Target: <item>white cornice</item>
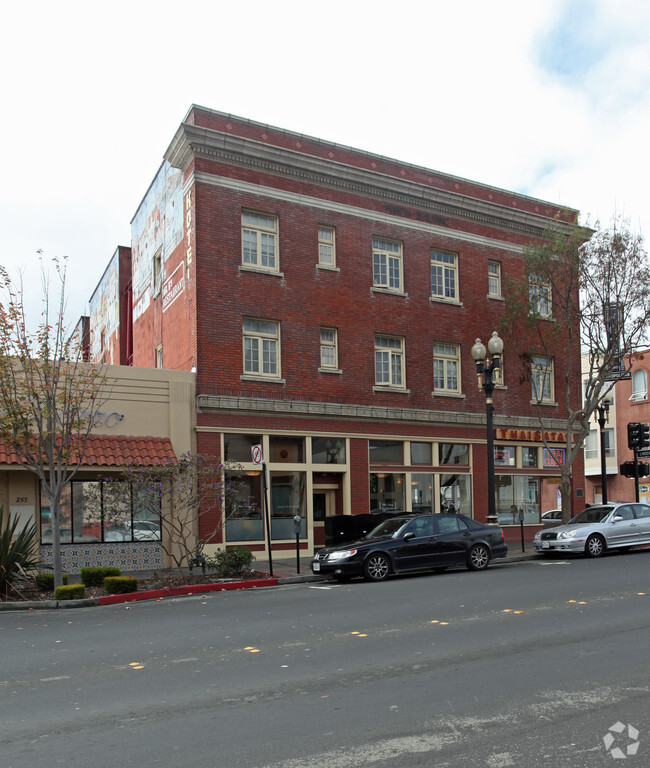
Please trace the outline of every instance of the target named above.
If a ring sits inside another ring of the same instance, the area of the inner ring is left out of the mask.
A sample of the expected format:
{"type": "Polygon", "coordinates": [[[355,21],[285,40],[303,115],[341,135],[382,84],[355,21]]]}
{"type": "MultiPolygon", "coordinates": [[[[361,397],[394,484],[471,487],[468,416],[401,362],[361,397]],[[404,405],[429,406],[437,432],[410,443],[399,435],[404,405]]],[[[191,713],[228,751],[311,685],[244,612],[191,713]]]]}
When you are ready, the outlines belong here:
{"type": "Polygon", "coordinates": [[[548,217],[489,202],[458,193],[451,192],[338,162],[319,158],[296,151],[185,123],[179,128],[164,157],[172,166],[186,170],[193,158],[202,157],[242,167],[254,168],[269,174],[327,187],[429,212],[444,218],[462,219],[485,225],[534,236],[541,236],[551,221],[548,217]]]}

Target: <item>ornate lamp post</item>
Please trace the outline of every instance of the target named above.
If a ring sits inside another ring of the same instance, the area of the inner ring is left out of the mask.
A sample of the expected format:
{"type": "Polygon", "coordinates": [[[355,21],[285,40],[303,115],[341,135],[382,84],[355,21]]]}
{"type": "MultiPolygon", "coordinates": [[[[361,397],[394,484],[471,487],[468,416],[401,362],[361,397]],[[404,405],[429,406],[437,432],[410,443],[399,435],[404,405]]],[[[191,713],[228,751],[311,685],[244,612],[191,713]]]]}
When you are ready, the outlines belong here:
{"type": "Polygon", "coordinates": [[[609,398],[606,396],[599,401],[595,409],[594,414],[595,419],[599,426],[600,440],[601,475],[602,497],[602,504],[608,504],[607,489],[606,462],[605,426],[608,421],[608,416],[610,405],[609,398]]]}
{"type": "Polygon", "coordinates": [[[489,364],[486,360],[486,349],[478,337],[471,350],[472,357],[476,364],[479,387],[484,389],[486,397],[487,446],[488,484],[488,507],[487,524],[498,524],[496,505],[494,461],[493,420],[494,409],[492,399],[492,394],[495,386],[494,377],[494,371],[500,368],[500,364],[503,347],[503,341],[494,330],[488,344],[490,359],[489,364]]]}

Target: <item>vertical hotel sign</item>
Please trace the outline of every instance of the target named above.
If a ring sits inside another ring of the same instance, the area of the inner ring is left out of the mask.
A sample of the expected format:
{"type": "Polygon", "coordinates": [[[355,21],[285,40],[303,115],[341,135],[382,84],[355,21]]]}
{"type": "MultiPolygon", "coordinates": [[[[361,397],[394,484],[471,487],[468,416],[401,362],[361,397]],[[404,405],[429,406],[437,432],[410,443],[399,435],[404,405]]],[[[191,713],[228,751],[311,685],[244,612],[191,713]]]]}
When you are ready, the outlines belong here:
{"type": "Polygon", "coordinates": [[[187,246],[186,249],[186,259],[188,266],[191,264],[193,255],[192,250],[191,238],[192,234],[192,218],[191,195],[191,189],[185,194],[185,215],[186,237],[187,246]]]}

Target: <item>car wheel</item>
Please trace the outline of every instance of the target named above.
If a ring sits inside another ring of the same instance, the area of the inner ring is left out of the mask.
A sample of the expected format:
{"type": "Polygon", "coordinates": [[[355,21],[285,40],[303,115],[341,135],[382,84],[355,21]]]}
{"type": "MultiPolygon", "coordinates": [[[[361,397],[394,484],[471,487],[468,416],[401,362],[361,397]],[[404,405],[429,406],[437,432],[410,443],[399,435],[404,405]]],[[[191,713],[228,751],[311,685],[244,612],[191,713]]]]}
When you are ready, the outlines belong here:
{"type": "Polygon", "coordinates": [[[490,557],[489,551],[486,546],[479,544],[472,547],[468,553],[467,564],[468,569],[476,571],[486,569],[488,565],[490,557]]]}
{"type": "Polygon", "coordinates": [[[603,538],[598,535],[592,535],[587,539],[585,547],[585,554],[589,557],[595,558],[603,555],[605,551],[605,543],[603,538]]]}
{"type": "Polygon", "coordinates": [[[376,554],[371,554],[366,560],[364,566],[364,572],[366,579],[373,581],[381,581],[387,578],[391,570],[390,562],[385,554],[378,553],[376,554]]]}

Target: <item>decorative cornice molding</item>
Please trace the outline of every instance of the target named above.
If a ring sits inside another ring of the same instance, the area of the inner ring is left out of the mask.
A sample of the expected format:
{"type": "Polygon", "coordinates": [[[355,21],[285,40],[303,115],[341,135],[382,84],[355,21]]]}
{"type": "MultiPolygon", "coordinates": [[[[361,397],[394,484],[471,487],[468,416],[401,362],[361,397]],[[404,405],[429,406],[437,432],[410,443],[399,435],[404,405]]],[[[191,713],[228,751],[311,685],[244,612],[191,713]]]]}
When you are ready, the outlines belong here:
{"type": "Polygon", "coordinates": [[[164,157],[172,166],[186,171],[193,158],[200,157],[244,168],[250,168],[270,174],[365,197],[370,197],[395,205],[406,206],[429,213],[441,218],[440,224],[446,224],[446,218],[460,219],[483,225],[507,230],[539,238],[553,221],[545,216],[527,212],[456,193],[330,160],[326,160],[292,150],[185,123],[179,127],[164,157]]]}
{"type": "MultiPolygon", "coordinates": [[[[357,404],[335,403],[251,397],[240,397],[232,395],[197,395],[197,409],[199,413],[212,413],[220,411],[239,412],[245,411],[272,416],[318,417],[322,418],[360,420],[379,419],[391,422],[427,423],[450,426],[470,427],[486,425],[486,414],[480,413],[363,405],[357,404]]],[[[539,428],[539,420],[533,417],[494,415],[495,428],[526,430],[535,430],[539,428]]],[[[545,421],[545,429],[558,431],[566,427],[566,421],[549,419],[545,421]]]]}

